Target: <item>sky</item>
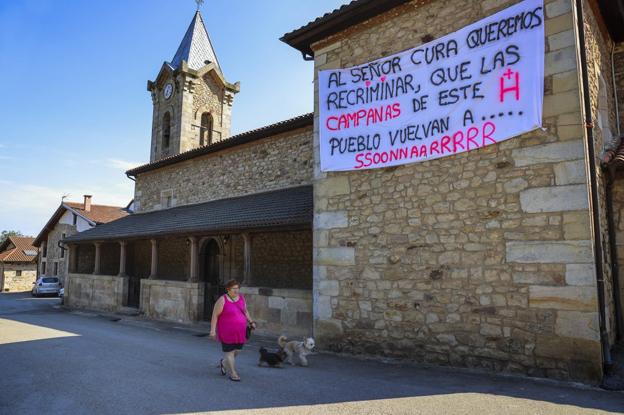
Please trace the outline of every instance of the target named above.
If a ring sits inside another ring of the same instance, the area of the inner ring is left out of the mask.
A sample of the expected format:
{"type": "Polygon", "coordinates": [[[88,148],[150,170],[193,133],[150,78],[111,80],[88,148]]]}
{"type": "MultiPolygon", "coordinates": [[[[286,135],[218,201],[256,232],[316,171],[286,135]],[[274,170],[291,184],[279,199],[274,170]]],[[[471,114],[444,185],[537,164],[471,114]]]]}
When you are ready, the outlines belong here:
{"type": "MultiPolygon", "coordinates": [[[[196,6],[192,0],[0,0],[0,126],[0,230],[16,230],[35,237],[67,194],[69,201],[82,201],[82,194],[92,194],[94,204],[125,205],[133,198],[133,182],[125,177],[125,170],[149,161],[152,107],[146,81],[155,79],[163,62],[171,60],[194,14],[196,6]]],[[[313,107],[313,64],[303,60],[299,52],[278,40],[284,34],[347,2],[336,0],[301,1],[297,0],[206,0],[201,10],[225,77],[230,82],[241,81],[241,92],[236,95],[233,108],[232,135],[311,111],[313,107]]]]}

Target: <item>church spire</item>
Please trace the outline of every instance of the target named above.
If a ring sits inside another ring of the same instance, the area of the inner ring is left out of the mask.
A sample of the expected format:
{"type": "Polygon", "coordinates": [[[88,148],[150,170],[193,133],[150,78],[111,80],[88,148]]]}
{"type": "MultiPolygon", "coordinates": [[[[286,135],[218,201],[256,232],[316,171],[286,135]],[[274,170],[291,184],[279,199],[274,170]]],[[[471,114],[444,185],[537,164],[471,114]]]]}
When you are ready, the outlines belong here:
{"type": "Polygon", "coordinates": [[[186,32],[184,37],[175,54],[171,62],[171,66],[175,69],[179,68],[183,60],[187,62],[189,68],[196,70],[200,69],[208,63],[214,63],[217,69],[220,71],[219,63],[203,21],[200,11],[198,9],[186,32]]]}

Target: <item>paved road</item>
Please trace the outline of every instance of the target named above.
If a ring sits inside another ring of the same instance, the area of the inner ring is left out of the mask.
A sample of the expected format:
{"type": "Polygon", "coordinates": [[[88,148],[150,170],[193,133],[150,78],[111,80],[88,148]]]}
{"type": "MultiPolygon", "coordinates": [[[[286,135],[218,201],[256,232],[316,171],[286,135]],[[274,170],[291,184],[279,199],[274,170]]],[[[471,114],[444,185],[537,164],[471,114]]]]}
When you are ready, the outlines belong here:
{"type": "Polygon", "coordinates": [[[621,413],[624,409],[624,394],[535,380],[458,372],[451,369],[431,369],[407,367],[326,355],[312,356],[310,368],[290,367],[281,370],[256,367],[257,344],[246,348],[238,365],[243,382],[233,383],[218,375],[215,365],[219,356],[219,346],[208,339],[166,324],[155,324],[129,319],[114,321],[96,314],[69,312],[58,309],[58,299],[32,299],[29,295],[2,293],[0,300],[0,414],[170,414],[203,412],[259,414],[507,414],[566,414],[621,413]]]}

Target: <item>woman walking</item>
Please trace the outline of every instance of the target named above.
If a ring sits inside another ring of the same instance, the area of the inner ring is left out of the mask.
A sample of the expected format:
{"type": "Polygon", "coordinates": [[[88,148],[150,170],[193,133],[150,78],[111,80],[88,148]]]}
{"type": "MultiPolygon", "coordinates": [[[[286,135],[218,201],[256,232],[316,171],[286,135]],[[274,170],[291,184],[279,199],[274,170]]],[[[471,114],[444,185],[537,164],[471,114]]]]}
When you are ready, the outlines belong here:
{"type": "Polygon", "coordinates": [[[226,283],[226,294],[220,297],[215,304],[212,315],[210,337],[217,339],[221,342],[224,355],[220,362],[220,368],[222,376],[228,374],[230,380],[235,381],[241,381],[235,366],[235,358],[239,353],[247,339],[246,333],[248,325],[255,329],[256,325],[253,321],[247,309],[244,297],[239,293],[240,289],[239,281],[231,280],[226,283]]]}

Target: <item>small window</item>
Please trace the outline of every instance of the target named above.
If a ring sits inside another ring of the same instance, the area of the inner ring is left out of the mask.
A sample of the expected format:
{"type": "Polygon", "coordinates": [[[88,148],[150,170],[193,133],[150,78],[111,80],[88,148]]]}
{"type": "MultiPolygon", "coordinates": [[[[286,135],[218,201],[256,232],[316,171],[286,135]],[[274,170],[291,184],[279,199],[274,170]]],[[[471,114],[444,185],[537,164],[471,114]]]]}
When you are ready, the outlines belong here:
{"type": "Polygon", "coordinates": [[[16,276],[18,277],[22,276],[22,271],[20,270],[16,270],[16,276]]]}
{"type": "Polygon", "coordinates": [[[73,214],[73,225],[76,226],[77,222],[77,215],[75,214],[73,214]]]}
{"type": "Polygon", "coordinates": [[[54,271],[53,275],[58,275],[58,262],[55,262],[54,265],[54,271]]]}
{"type": "MultiPolygon", "coordinates": [[[[65,256],[65,249],[61,248],[60,249],[60,258],[64,258],[65,256]]],[[[62,239],[63,241],[66,237],[66,235],[64,232],[62,235],[62,239]]]]}
{"type": "Polygon", "coordinates": [[[163,209],[173,207],[175,203],[173,190],[169,189],[170,190],[165,190],[161,191],[161,208],[163,209]]]}
{"type": "Polygon", "coordinates": [[[41,269],[41,274],[44,275],[46,274],[46,262],[42,262],[41,269]]]}
{"type": "Polygon", "coordinates": [[[200,146],[208,145],[212,144],[212,132],[213,126],[212,117],[210,113],[206,112],[201,115],[200,139],[200,146]]]}
{"type": "Polygon", "coordinates": [[[162,147],[165,149],[169,148],[170,144],[171,128],[171,118],[169,112],[166,112],[163,117],[162,126],[162,147]]]}
{"type": "Polygon", "coordinates": [[[47,256],[47,242],[44,242],[42,249],[42,258],[46,258],[47,256]]]}

